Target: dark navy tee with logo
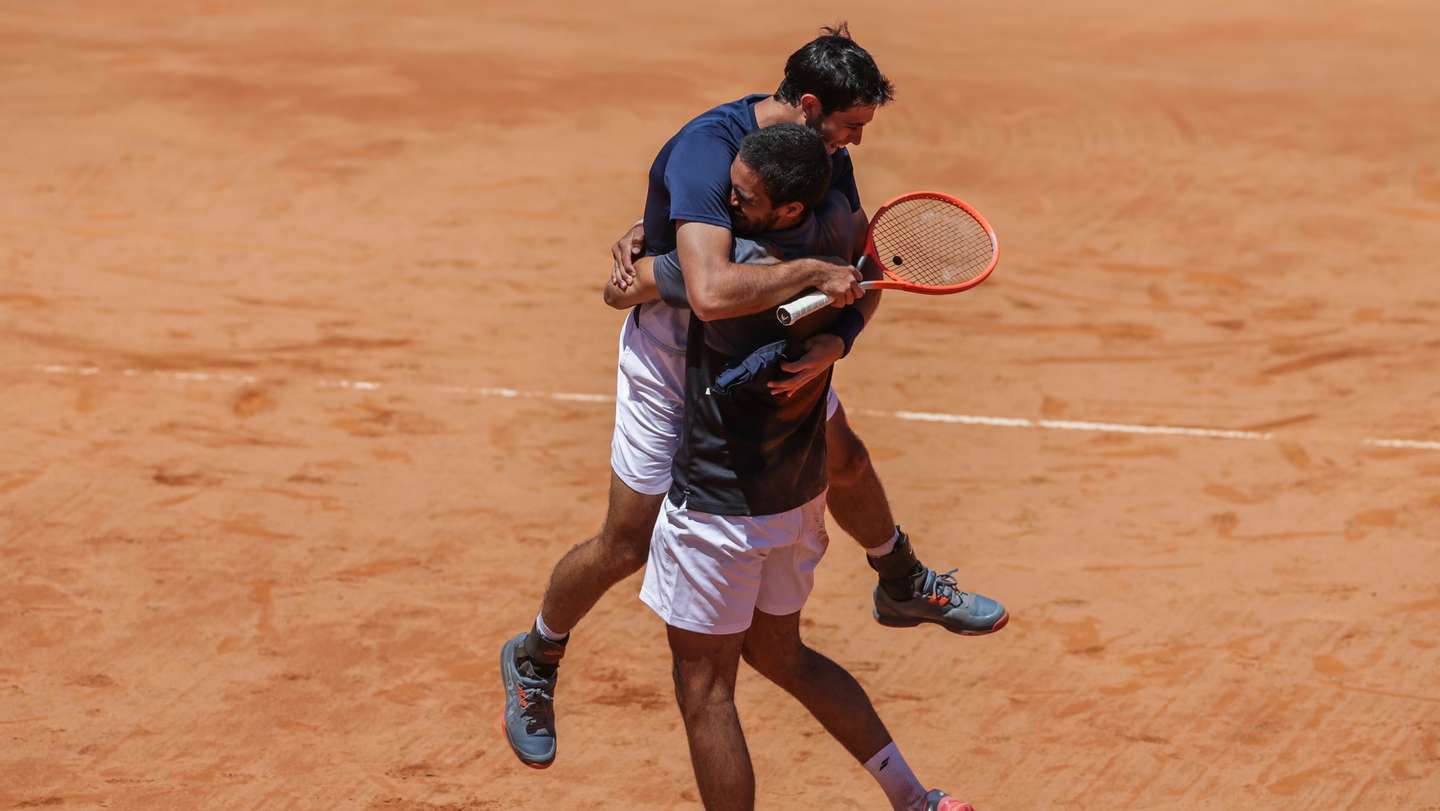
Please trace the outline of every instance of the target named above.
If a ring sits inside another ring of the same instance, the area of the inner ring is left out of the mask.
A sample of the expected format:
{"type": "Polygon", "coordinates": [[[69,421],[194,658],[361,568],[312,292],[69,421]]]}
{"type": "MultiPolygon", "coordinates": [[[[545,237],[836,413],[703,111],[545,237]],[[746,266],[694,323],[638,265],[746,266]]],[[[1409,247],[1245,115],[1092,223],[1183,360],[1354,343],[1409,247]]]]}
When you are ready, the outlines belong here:
{"type": "MultiPolygon", "coordinates": [[[[781,327],[772,309],[741,317],[706,322],[691,317],[686,356],[684,421],[680,448],[672,467],[671,501],[696,511],[725,515],[773,515],[799,507],[823,492],[826,486],[825,411],[830,375],[829,369],[787,398],[773,396],[760,378],[721,397],[712,392],[712,384],[720,373],[762,346],[780,340],[798,341],[824,329],[840,310],[828,308],[790,328],[781,327]]],[[[740,264],[790,260],[801,256],[828,255],[849,259],[858,248],[859,226],[844,195],[833,189],[825,203],[793,229],[733,240],[732,260],[740,264]]],[[[676,253],[672,252],[655,258],[656,278],[673,303],[683,305],[685,295],[676,253]]],[[[762,266],[744,272],[765,273],[762,266]]]]}
{"type": "MultiPolygon", "coordinates": [[[[645,255],[658,256],[676,249],[676,224],[681,221],[693,221],[730,229],[730,166],[739,151],[741,139],[758,128],[754,110],[755,104],[768,98],[770,94],[752,94],[732,102],[715,107],[689,122],[663,146],[650,169],[644,219],[645,255]]],[[[852,161],[847,149],[841,148],[831,156],[832,166],[831,189],[842,192],[853,213],[861,207],[852,161]]]]}

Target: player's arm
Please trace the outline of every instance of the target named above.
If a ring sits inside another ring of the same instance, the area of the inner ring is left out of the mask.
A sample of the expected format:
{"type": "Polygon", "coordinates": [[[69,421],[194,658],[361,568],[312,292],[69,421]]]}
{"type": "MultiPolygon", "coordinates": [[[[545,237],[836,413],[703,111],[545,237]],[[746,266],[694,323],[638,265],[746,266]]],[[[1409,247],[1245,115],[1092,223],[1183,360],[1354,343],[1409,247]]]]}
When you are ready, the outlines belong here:
{"type": "MultiPolygon", "coordinates": [[[[604,291],[604,298],[607,304],[618,310],[655,301],[663,301],[670,306],[682,309],[690,309],[689,293],[679,262],[677,250],[662,255],[634,260],[633,273],[626,282],[611,278],[604,291]]],[[[740,251],[739,244],[743,241],[749,248],[744,255],[732,254],[737,265],[749,269],[760,267],[774,268],[780,261],[765,253],[763,249],[746,240],[736,240],[736,250],[740,251]]]]}
{"type": "Polygon", "coordinates": [[[612,283],[621,290],[625,290],[633,283],[637,270],[635,264],[643,252],[644,238],[643,218],[637,220],[617,242],[611,247],[613,264],[612,269],[612,283]]]}
{"type": "Polygon", "coordinates": [[[818,258],[803,258],[761,268],[732,262],[732,235],[729,229],[701,222],[683,221],[677,227],[677,254],[684,273],[691,310],[702,320],[723,319],[756,313],[778,305],[813,287],[827,294],[841,307],[864,295],[858,284],[859,276],[850,266],[818,258]]]}
{"type": "Polygon", "coordinates": [[[626,279],[620,279],[613,273],[603,292],[604,302],[615,309],[627,309],[638,305],[660,300],[661,292],[657,283],[653,257],[645,257],[632,261],[633,274],[626,279]]]}

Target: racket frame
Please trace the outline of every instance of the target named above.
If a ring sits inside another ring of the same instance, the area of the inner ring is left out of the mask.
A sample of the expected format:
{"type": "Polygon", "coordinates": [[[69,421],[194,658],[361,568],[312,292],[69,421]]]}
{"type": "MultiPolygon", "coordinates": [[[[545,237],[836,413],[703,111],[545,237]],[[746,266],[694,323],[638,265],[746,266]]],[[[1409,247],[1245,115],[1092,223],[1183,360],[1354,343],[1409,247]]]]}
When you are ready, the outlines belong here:
{"type": "MultiPolygon", "coordinates": [[[[980,284],[990,275],[998,264],[999,252],[998,239],[992,226],[976,209],[953,195],[932,191],[913,191],[892,198],[881,205],[872,216],[867,227],[865,251],[855,267],[863,272],[868,264],[878,265],[885,279],[860,281],[859,285],[862,289],[895,290],[932,295],[946,295],[961,292],[980,284]],[[991,258],[984,270],[963,282],[952,285],[922,285],[897,278],[879,257],[874,244],[874,229],[882,215],[897,204],[917,199],[933,199],[960,207],[980,225],[991,240],[991,258]]],[[[777,321],[786,326],[831,304],[829,297],[817,291],[801,295],[776,309],[777,321]]]]}
{"type": "Polygon", "coordinates": [[[899,195],[883,203],[873,215],[867,228],[865,255],[862,260],[868,259],[879,266],[886,278],[867,285],[869,289],[892,289],[931,295],[945,295],[963,291],[982,283],[998,265],[999,251],[998,239],[992,226],[976,209],[953,195],[932,191],[915,191],[899,195]],[[874,230],[877,223],[885,212],[896,205],[915,199],[934,199],[959,207],[980,224],[990,239],[991,247],[991,258],[984,270],[963,282],[952,285],[921,285],[896,277],[879,257],[874,244],[874,230]]]}

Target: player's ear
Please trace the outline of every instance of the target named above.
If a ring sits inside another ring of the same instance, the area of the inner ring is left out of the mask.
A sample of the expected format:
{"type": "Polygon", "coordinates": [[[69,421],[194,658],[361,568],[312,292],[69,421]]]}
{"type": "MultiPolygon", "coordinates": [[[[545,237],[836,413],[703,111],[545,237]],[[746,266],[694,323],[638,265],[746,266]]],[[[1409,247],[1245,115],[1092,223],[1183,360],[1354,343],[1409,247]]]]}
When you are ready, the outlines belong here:
{"type": "Polygon", "coordinates": [[[798,201],[793,201],[776,207],[774,211],[778,219],[786,221],[794,220],[797,221],[802,217],[805,210],[804,204],[798,201]]]}
{"type": "Polygon", "coordinates": [[[815,127],[823,116],[823,106],[817,95],[806,93],[801,95],[799,104],[804,114],[806,124],[815,127]]]}

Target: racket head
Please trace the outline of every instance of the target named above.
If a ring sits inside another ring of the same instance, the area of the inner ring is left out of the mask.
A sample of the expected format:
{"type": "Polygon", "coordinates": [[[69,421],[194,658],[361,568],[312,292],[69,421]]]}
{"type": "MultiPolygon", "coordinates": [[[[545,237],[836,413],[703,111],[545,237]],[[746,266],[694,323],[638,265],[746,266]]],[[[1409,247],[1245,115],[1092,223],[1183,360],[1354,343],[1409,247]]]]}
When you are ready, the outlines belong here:
{"type": "Polygon", "coordinates": [[[984,281],[998,264],[999,246],[994,230],[981,214],[968,204],[951,195],[930,191],[917,191],[904,194],[885,202],[872,217],[867,234],[867,254],[883,271],[885,279],[874,284],[878,288],[932,294],[948,294],[966,290],[984,281]]]}

